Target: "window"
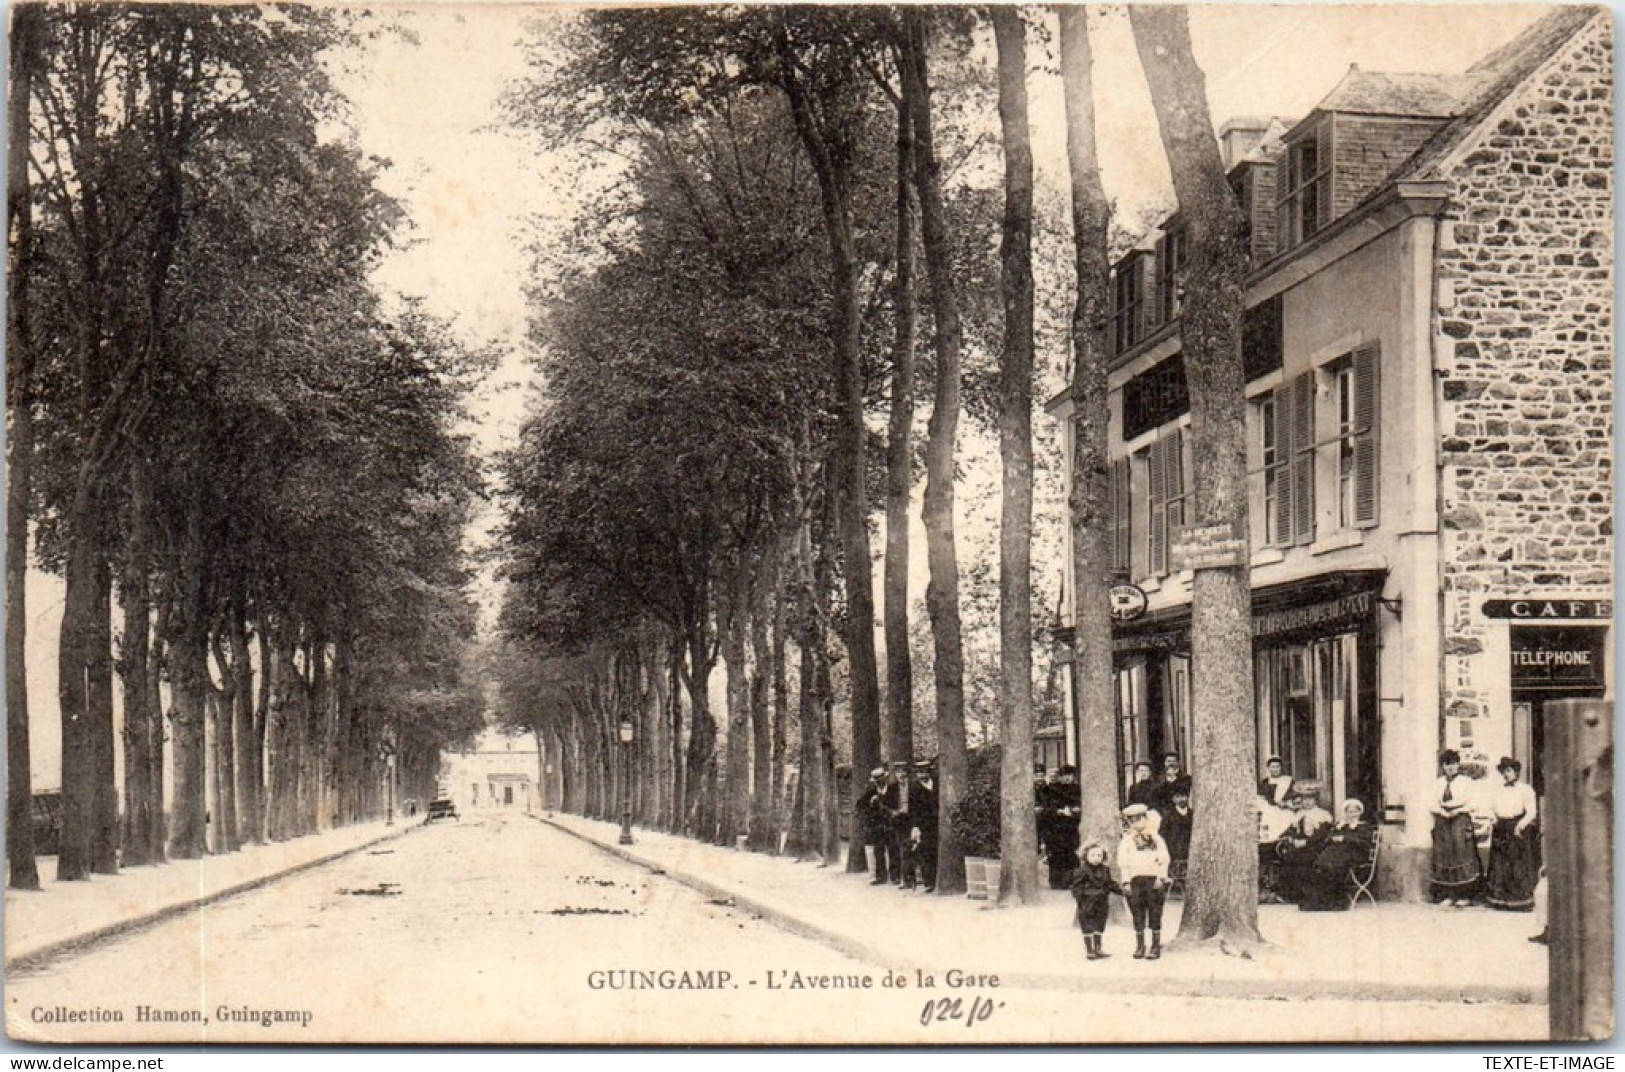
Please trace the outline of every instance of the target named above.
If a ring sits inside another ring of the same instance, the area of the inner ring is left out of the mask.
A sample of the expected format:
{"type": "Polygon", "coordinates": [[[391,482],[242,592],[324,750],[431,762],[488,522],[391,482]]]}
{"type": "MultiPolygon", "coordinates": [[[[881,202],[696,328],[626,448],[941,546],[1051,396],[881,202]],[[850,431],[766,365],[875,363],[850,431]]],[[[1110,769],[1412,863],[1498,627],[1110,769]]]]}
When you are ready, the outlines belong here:
{"type": "Polygon", "coordinates": [[[1270,547],[1312,542],[1315,528],[1315,386],[1313,373],[1307,373],[1286,382],[1259,401],[1256,411],[1260,451],[1260,470],[1263,481],[1262,499],[1264,543],[1270,547]]]}
{"type": "Polygon", "coordinates": [[[1184,226],[1179,226],[1168,231],[1157,243],[1157,323],[1169,323],[1179,316],[1184,282],[1184,273],[1187,257],[1187,236],[1184,226]]]}
{"type": "Polygon", "coordinates": [[[1369,527],[1377,522],[1377,462],[1378,350],[1374,345],[1358,349],[1332,366],[1330,372],[1337,415],[1337,520],[1340,528],[1369,527]]]}
{"type": "Polygon", "coordinates": [[[1279,212],[1278,230],[1282,248],[1288,249],[1305,241],[1332,221],[1333,116],[1329,114],[1322,117],[1305,135],[1289,144],[1284,155],[1285,173],[1279,212]]]}
{"type": "Polygon", "coordinates": [[[1154,576],[1164,576],[1170,572],[1170,547],[1180,529],[1187,522],[1187,490],[1189,483],[1185,475],[1187,460],[1182,431],[1175,429],[1165,434],[1142,453],[1147,466],[1148,512],[1146,554],[1147,572],[1154,576]]]}
{"type": "Polygon", "coordinates": [[[1263,516],[1264,544],[1274,546],[1285,542],[1280,525],[1280,504],[1282,489],[1291,474],[1285,472],[1285,454],[1280,450],[1276,414],[1276,400],[1273,393],[1264,397],[1258,405],[1258,425],[1261,441],[1261,465],[1263,472],[1263,516]]]}
{"type": "Polygon", "coordinates": [[[1152,254],[1141,250],[1127,255],[1117,266],[1113,280],[1113,295],[1111,337],[1113,353],[1120,354],[1131,349],[1148,336],[1155,323],[1155,310],[1152,302],[1154,263],[1152,254]]]}

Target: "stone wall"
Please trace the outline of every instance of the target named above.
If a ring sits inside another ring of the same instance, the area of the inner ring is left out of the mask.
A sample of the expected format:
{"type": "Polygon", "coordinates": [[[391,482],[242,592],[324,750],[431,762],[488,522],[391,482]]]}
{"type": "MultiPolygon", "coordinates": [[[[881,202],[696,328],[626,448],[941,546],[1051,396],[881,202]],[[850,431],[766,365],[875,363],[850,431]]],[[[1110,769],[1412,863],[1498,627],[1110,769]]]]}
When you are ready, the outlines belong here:
{"type": "Polygon", "coordinates": [[[1477,615],[1488,593],[1605,595],[1612,582],[1612,413],[1613,301],[1612,57],[1606,17],[1583,29],[1499,110],[1494,124],[1451,173],[1453,200],[1443,230],[1435,332],[1441,379],[1445,715],[1468,718],[1486,713],[1486,637],[1491,625],[1477,615]]]}

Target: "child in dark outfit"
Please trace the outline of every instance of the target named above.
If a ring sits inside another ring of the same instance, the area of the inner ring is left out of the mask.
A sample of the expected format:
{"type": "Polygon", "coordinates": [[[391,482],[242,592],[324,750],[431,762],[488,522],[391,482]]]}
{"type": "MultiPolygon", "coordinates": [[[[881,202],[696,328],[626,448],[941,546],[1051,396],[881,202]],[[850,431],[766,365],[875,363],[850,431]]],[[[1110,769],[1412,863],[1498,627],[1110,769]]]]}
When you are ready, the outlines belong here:
{"type": "Polygon", "coordinates": [[[1091,842],[1082,848],[1080,865],[1071,875],[1068,884],[1077,904],[1075,918],[1085,938],[1087,960],[1103,959],[1111,955],[1102,950],[1103,932],[1108,918],[1109,896],[1113,893],[1122,894],[1121,887],[1112,879],[1105,850],[1098,842],[1091,842]]]}

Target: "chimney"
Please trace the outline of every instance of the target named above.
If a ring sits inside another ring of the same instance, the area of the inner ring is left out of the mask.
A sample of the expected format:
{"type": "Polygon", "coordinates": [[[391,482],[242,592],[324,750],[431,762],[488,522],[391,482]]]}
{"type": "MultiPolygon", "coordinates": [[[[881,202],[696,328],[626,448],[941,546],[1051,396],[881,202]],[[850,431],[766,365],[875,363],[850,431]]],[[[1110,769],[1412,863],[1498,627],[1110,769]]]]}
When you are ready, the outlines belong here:
{"type": "Polygon", "coordinates": [[[1260,144],[1269,129],[1271,120],[1266,117],[1237,117],[1226,122],[1219,131],[1219,139],[1225,170],[1230,170],[1260,144]]]}

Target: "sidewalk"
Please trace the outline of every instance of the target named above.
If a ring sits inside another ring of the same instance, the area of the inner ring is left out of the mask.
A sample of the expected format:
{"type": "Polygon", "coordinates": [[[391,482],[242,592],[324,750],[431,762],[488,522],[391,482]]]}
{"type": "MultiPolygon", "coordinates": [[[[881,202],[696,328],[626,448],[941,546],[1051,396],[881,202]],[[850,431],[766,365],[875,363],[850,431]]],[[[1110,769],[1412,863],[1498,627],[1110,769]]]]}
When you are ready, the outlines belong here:
{"type": "MultiPolygon", "coordinates": [[[[739,851],[637,828],[633,846],[619,846],[617,825],[558,813],[541,820],[614,853],[872,964],[895,968],[998,974],[1000,985],[1045,990],[1126,992],[1262,999],[1338,998],[1377,1001],[1458,1001],[1470,1003],[1544,1004],[1547,999],[1547,948],[1526,941],[1535,928],[1531,915],[1384,902],[1339,913],[1304,913],[1291,906],[1260,905],[1260,929],[1272,946],[1251,961],[1208,950],[1169,954],[1154,962],[1134,960],[1132,929],[1115,923],[1106,932],[1107,960],[1087,962],[1068,892],[1044,890],[1042,905],[1002,909],[963,897],[928,896],[869,884],[869,878],[782,857],[739,851]]],[[[1181,901],[1172,899],[1165,914],[1165,939],[1177,934],[1181,901]]]]}
{"type": "Polygon", "coordinates": [[[56,882],[54,857],[40,857],[41,891],[5,890],[5,963],[8,971],[32,967],[70,949],[116,934],[144,927],[402,835],[423,823],[421,819],[400,819],[392,826],[381,821],[337,828],[283,842],[248,846],[233,853],[153,866],[130,867],[113,876],[94,876],[88,881],[56,882]]]}

